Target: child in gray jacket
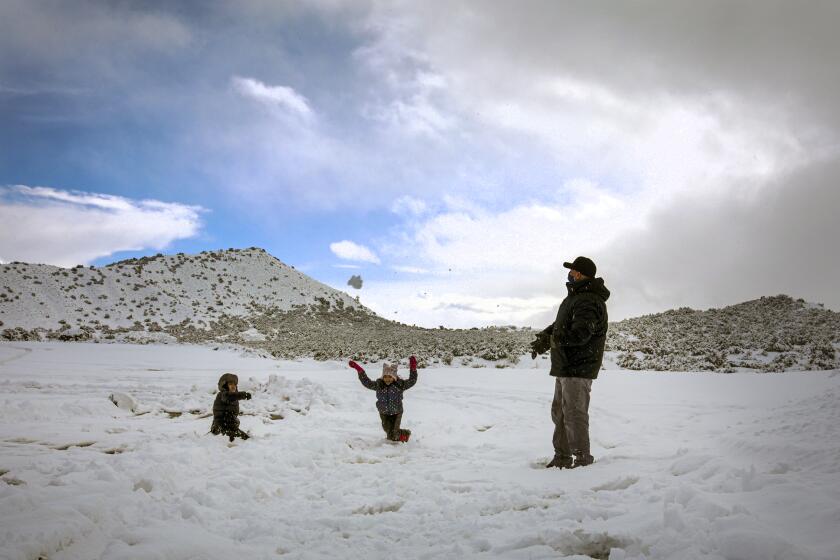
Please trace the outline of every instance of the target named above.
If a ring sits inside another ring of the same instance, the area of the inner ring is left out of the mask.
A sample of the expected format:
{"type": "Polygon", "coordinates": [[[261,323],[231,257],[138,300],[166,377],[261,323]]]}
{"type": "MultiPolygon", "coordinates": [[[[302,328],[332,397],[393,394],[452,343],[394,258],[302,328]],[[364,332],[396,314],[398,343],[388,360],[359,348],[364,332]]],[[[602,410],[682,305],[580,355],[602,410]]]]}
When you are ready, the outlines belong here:
{"type": "Polygon", "coordinates": [[[382,376],[374,382],[370,379],[363,368],[353,360],[348,365],[357,371],[360,381],[364,387],[376,391],[377,400],[376,405],[380,415],[382,426],[388,440],[395,441],[407,442],[411,434],[410,430],[400,428],[403,411],[403,393],[415,385],[417,381],[417,359],[412,355],[409,360],[410,370],[410,375],[407,380],[400,378],[397,372],[397,364],[383,364],[382,376]]]}

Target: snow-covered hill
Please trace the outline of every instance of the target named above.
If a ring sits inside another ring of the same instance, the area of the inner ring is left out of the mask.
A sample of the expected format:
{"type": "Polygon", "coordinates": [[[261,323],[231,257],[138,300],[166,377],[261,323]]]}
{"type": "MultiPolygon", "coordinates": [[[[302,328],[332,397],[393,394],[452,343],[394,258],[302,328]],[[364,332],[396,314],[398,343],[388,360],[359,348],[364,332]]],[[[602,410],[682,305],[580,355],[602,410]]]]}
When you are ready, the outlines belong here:
{"type": "Polygon", "coordinates": [[[352,357],[368,360],[405,358],[413,352],[429,360],[450,363],[457,358],[470,363],[475,356],[481,359],[517,361],[531,335],[507,328],[457,330],[420,328],[380,318],[347,294],[320,283],[258,248],[204,252],[197,255],[160,255],[118,262],[101,268],[76,266],[70,270],[47,265],[16,263],[0,265],[0,340],[21,341],[29,340],[159,342],[227,342],[258,348],[278,357],[312,356],[320,359],[352,357]]]}
{"type": "Polygon", "coordinates": [[[618,353],[616,364],[629,369],[668,370],[686,371],[709,370],[730,372],[745,369],[764,371],[823,370],[840,367],[838,352],[840,345],[840,314],[789,296],[780,295],[762,298],[723,308],[700,311],[685,308],[629,319],[613,324],[610,330],[608,348],[618,353]]]}
{"type": "Polygon", "coordinates": [[[100,268],[79,266],[69,269],[46,265],[15,263],[0,265],[0,320],[9,325],[28,330],[36,329],[55,330],[84,327],[94,330],[129,328],[137,326],[147,329],[179,324],[190,324],[203,328],[225,316],[245,317],[264,307],[286,312],[298,306],[326,302],[329,306],[362,308],[354,299],[299,272],[258,248],[239,250],[233,249],[189,255],[181,253],[170,256],[159,255],[117,262],[100,268]]]}

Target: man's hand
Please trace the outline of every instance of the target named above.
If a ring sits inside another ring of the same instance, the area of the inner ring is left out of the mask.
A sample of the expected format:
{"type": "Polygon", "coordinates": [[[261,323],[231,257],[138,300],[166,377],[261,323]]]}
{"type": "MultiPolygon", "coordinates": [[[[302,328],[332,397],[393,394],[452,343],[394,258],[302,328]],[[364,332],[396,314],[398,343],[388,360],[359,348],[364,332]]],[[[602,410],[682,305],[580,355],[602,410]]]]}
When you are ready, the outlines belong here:
{"type": "Polygon", "coordinates": [[[544,333],[540,332],[535,336],[535,340],[530,344],[532,350],[531,355],[532,359],[535,359],[537,355],[542,354],[550,349],[550,336],[544,333]]]}
{"type": "Polygon", "coordinates": [[[350,360],[348,364],[351,368],[355,369],[358,373],[364,373],[365,371],[359,364],[352,360],[350,360]]]}
{"type": "Polygon", "coordinates": [[[246,391],[244,399],[245,398],[247,400],[251,400],[252,396],[251,393],[247,392],[246,391]]]}
{"type": "Polygon", "coordinates": [[[416,357],[412,355],[409,359],[409,366],[412,371],[417,369],[417,361],[416,357]]]}

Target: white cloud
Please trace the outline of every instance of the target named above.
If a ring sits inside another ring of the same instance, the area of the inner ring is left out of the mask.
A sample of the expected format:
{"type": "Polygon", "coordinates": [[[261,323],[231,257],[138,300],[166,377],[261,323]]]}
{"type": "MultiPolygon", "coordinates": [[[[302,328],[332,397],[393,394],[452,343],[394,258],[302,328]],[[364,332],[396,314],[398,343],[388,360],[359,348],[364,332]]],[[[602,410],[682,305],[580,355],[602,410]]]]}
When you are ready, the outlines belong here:
{"type": "Polygon", "coordinates": [[[390,266],[391,269],[397,272],[401,272],[409,274],[427,274],[431,271],[420,267],[396,265],[398,266],[390,266]]]}
{"type": "Polygon", "coordinates": [[[345,269],[349,269],[353,270],[357,269],[361,269],[362,267],[358,265],[348,264],[335,264],[331,266],[335,267],[333,268],[345,269]]]}
{"type": "Polygon", "coordinates": [[[285,112],[297,115],[306,120],[313,118],[313,112],[307,99],[292,88],[285,86],[270,86],[251,78],[237,77],[232,78],[233,86],[239,93],[274,108],[280,108],[285,112]]]}
{"type": "Polygon", "coordinates": [[[363,303],[387,317],[398,317],[402,321],[432,327],[442,324],[465,327],[496,324],[531,324],[543,327],[547,316],[554,314],[565,289],[565,273],[561,263],[584,253],[597,260],[601,253],[628,233],[642,228],[641,207],[631,197],[622,197],[586,180],[570,180],[557,189],[556,196],[545,201],[523,203],[501,210],[491,210],[455,197],[448,197],[437,205],[441,210],[421,219],[410,218],[390,242],[381,241],[386,259],[399,263],[391,266],[393,270],[416,274],[410,280],[372,281],[367,287],[363,303]]]}
{"type": "Polygon", "coordinates": [[[365,283],[365,292],[359,296],[362,303],[384,317],[407,323],[432,328],[442,324],[451,327],[467,328],[477,326],[513,324],[525,324],[536,314],[550,310],[555,313],[559,299],[555,296],[533,292],[520,295],[514,295],[498,293],[498,278],[442,277],[435,276],[416,280],[391,282],[371,281],[365,283]]]}
{"type": "Polygon", "coordinates": [[[63,190],[46,187],[19,186],[0,187],[0,248],[5,256],[14,260],[69,266],[88,263],[119,251],[151,249],[162,250],[175,240],[192,237],[199,232],[201,225],[200,215],[203,211],[202,207],[150,200],[135,200],[112,195],[63,190]]]}
{"type": "Polygon", "coordinates": [[[430,68],[428,61],[422,52],[401,44],[400,23],[386,18],[382,19],[374,12],[367,23],[371,32],[371,42],[356,50],[355,57],[378,82],[378,91],[363,107],[363,113],[369,118],[382,124],[391,132],[404,137],[419,137],[426,141],[431,140],[445,143],[447,134],[452,133],[461,124],[459,116],[448,108],[447,78],[430,68]]]}
{"type": "Polygon", "coordinates": [[[543,274],[553,271],[558,259],[574,257],[573,253],[596,251],[629,229],[640,226],[638,208],[627,208],[635,202],[619,197],[588,181],[574,180],[558,189],[558,195],[571,193],[566,202],[550,201],[525,203],[499,211],[453,203],[444,210],[424,219],[406,221],[402,236],[389,244],[383,241],[389,256],[400,262],[399,266],[438,271],[454,271],[458,274],[495,274],[513,272],[520,274],[543,274]]]}
{"type": "Polygon", "coordinates": [[[427,203],[421,199],[408,195],[404,195],[394,201],[391,207],[391,211],[396,214],[408,214],[414,216],[418,216],[426,212],[428,208],[427,203]]]}
{"type": "MultiPolygon", "coordinates": [[[[117,211],[127,211],[134,207],[134,202],[123,197],[103,194],[65,191],[47,187],[31,187],[23,185],[16,185],[10,189],[33,200],[52,201],[64,202],[74,205],[117,211]]],[[[147,201],[148,204],[154,204],[154,201],[147,201]]]]}
{"type": "Polygon", "coordinates": [[[367,262],[377,264],[381,262],[378,256],[366,246],[360,245],[348,240],[344,240],[339,242],[330,243],[330,250],[338,257],[345,260],[367,262]]]}
{"type": "Polygon", "coordinates": [[[452,115],[440,109],[434,102],[423,95],[416,95],[406,100],[395,100],[387,107],[383,109],[377,116],[392,127],[410,135],[424,136],[437,139],[443,139],[443,134],[455,127],[457,123],[452,115]]]}

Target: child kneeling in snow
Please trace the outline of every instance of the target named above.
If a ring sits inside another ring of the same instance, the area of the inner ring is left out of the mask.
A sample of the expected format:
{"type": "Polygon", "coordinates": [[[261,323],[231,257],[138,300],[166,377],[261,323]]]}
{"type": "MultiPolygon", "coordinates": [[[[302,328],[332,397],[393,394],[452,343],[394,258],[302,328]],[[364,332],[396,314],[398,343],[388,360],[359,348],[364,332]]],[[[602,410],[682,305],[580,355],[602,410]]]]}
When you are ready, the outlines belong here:
{"type": "Polygon", "coordinates": [[[225,373],[219,378],[218,385],[219,391],[216,396],[213,406],[213,421],[210,432],[216,435],[227,435],[232,443],[236,436],[246,440],[251,436],[239,429],[240,422],[238,418],[240,412],[238,400],[251,399],[251,393],[237,391],[238,377],[231,373],[225,373]]]}
{"type": "Polygon", "coordinates": [[[361,382],[366,388],[376,391],[377,400],[376,405],[380,415],[382,426],[388,440],[407,442],[411,434],[410,430],[400,428],[403,409],[403,392],[414,386],[417,381],[417,359],[412,355],[409,360],[410,368],[410,375],[408,380],[401,379],[397,372],[397,364],[383,364],[383,372],[381,377],[375,381],[370,380],[363,368],[353,360],[348,365],[357,371],[361,382]]]}

